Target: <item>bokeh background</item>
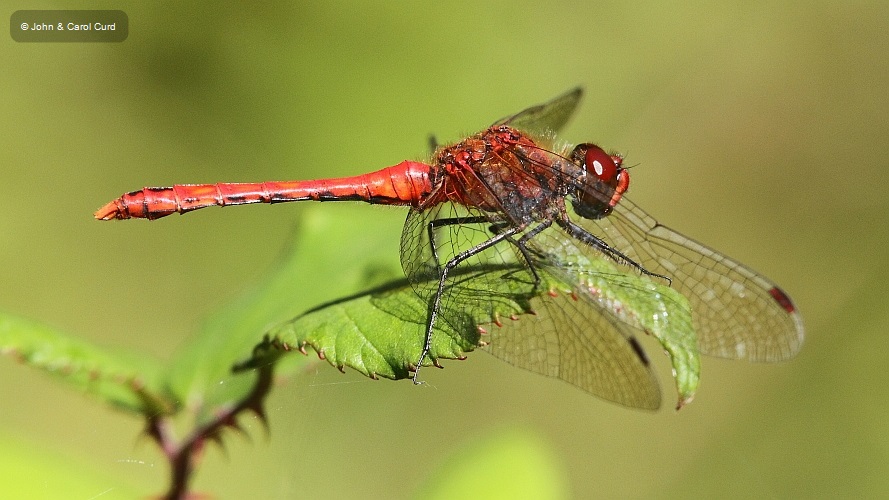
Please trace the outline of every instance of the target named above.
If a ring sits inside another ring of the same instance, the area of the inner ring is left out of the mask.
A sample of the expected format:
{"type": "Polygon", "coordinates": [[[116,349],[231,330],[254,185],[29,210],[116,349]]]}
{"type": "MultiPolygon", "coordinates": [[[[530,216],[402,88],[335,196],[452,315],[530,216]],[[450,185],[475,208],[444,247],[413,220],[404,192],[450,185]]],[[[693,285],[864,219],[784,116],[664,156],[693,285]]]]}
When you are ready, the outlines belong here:
{"type": "MultiPolygon", "coordinates": [[[[669,364],[652,341],[644,344],[654,356],[667,402],[659,413],[636,412],[603,402],[561,382],[520,371],[481,352],[424,374],[429,386],[371,380],[324,365],[275,389],[269,402],[270,436],[256,422],[245,421],[249,437],[229,439],[226,453],[210,447],[194,486],[219,498],[410,498],[435,481],[436,472],[486,442],[510,442],[551,477],[553,497],[876,497],[889,491],[888,373],[889,201],[885,191],[889,137],[889,4],[882,2],[534,2],[280,2],[247,7],[171,2],[7,2],[4,17],[21,8],[114,8],[129,13],[130,37],[121,44],[19,44],[5,36],[0,52],[0,310],[32,318],[105,346],[170,360],[208,316],[269,270],[300,219],[320,209],[332,232],[352,234],[351,243],[328,251],[343,255],[342,267],[396,264],[403,211],[376,207],[284,205],[205,211],[155,222],[98,223],[90,216],[98,206],[130,189],[171,183],[295,179],[360,173],[424,155],[429,133],[450,141],[580,84],[588,91],[579,113],[563,134],[571,142],[592,141],[625,152],[634,169],[631,197],[661,221],[733,256],[772,277],[793,296],[807,326],[807,341],[798,359],[775,366],[705,358],[698,398],[679,413],[672,411],[669,364]],[[389,239],[367,234],[369,216],[389,239]]],[[[92,478],[81,498],[141,497],[164,490],[166,465],[135,419],[105,407],[37,371],[0,358],[0,490],[16,482],[33,485],[33,498],[73,494],[69,481],[92,478]],[[70,478],[48,472],[69,469],[70,478]]],[[[346,293],[335,272],[325,282],[306,283],[307,296],[294,298],[294,313],[346,293]]],[[[463,496],[502,463],[478,458],[447,490],[463,496]]]]}

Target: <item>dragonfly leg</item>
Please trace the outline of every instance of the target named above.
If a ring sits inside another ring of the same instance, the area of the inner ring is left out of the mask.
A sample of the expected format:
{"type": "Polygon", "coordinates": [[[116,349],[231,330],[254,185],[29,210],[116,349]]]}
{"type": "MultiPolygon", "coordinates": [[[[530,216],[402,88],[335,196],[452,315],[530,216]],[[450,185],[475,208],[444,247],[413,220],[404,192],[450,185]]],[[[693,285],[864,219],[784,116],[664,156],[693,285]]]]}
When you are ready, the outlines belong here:
{"type": "MultiPolygon", "coordinates": [[[[530,252],[526,245],[527,241],[538,234],[545,229],[551,226],[552,221],[545,221],[527,233],[517,240],[512,237],[507,238],[507,241],[516,246],[521,253],[533,277],[535,287],[542,281],[534,263],[530,256],[530,252]]],[[[478,224],[491,223],[487,217],[479,216],[459,218],[449,218],[437,219],[430,222],[427,228],[428,236],[433,256],[437,264],[439,260],[437,249],[434,238],[434,229],[451,225],[466,224],[478,224]]],[[[509,222],[493,222],[487,230],[494,235],[501,234],[506,229],[510,227],[509,222]]]]}
{"type": "MultiPolygon", "coordinates": [[[[485,241],[454,256],[440,270],[438,287],[431,305],[424,340],[423,348],[417,361],[414,375],[412,379],[415,385],[421,383],[418,377],[420,369],[431,347],[432,334],[438,314],[448,275],[455,267],[465,260],[505,240],[509,240],[517,233],[523,230],[525,226],[516,226],[496,235],[485,241]]],[[[440,219],[446,223],[441,225],[456,224],[455,219],[440,219]]],[[[436,220],[429,224],[431,234],[432,227],[436,220]]],[[[461,223],[466,223],[468,218],[464,218],[461,223]]],[[[485,221],[487,219],[479,218],[485,221]]]]}
{"type": "Polygon", "coordinates": [[[646,269],[640,264],[618,250],[612,247],[598,237],[590,233],[580,226],[569,220],[565,219],[557,219],[556,221],[570,236],[602,252],[609,257],[619,263],[624,264],[636,269],[642,274],[667,281],[668,285],[672,285],[672,279],[667,276],[652,272],[646,269]]]}
{"type": "MultiPolygon", "coordinates": [[[[526,263],[534,279],[534,286],[536,287],[542,281],[530,255],[530,252],[526,245],[528,240],[541,232],[553,223],[550,221],[545,221],[524,235],[517,240],[511,237],[506,239],[518,249],[526,263]]],[[[505,228],[509,227],[507,223],[502,222],[490,225],[489,231],[494,234],[500,234],[505,228]]]]}
{"type": "MultiPolygon", "coordinates": [[[[544,221],[533,229],[522,236],[517,240],[511,237],[506,239],[519,250],[534,278],[534,286],[536,287],[542,281],[530,255],[530,251],[527,247],[527,241],[552,225],[552,221],[544,221]]],[[[505,229],[509,227],[509,224],[505,222],[493,223],[488,230],[493,234],[500,234],[505,229]]]]}
{"type": "Polygon", "coordinates": [[[531,258],[530,253],[526,245],[529,240],[553,224],[551,220],[546,220],[534,228],[523,235],[517,240],[509,237],[509,241],[517,247],[525,260],[535,280],[534,284],[535,288],[540,284],[541,279],[531,258]]]}
{"type": "Polygon", "coordinates": [[[480,216],[474,216],[470,217],[459,217],[436,219],[429,222],[427,229],[428,237],[433,256],[437,266],[440,266],[437,249],[437,245],[435,244],[434,233],[435,229],[452,225],[473,224],[487,223],[489,221],[486,217],[480,216]]]}
{"type": "MultiPolygon", "coordinates": [[[[534,279],[534,285],[535,287],[542,281],[531,258],[526,243],[529,239],[535,236],[552,225],[552,221],[545,221],[527,233],[517,240],[511,237],[507,238],[509,242],[516,246],[522,255],[534,279]]],[[[481,216],[473,216],[475,217],[437,219],[430,222],[427,229],[432,252],[436,262],[439,261],[437,252],[437,248],[434,241],[434,230],[439,227],[458,224],[479,224],[491,222],[488,218],[481,216]]],[[[488,230],[495,235],[500,234],[507,228],[511,226],[506,222],[496,222],[491,224],[488,230]]]]}

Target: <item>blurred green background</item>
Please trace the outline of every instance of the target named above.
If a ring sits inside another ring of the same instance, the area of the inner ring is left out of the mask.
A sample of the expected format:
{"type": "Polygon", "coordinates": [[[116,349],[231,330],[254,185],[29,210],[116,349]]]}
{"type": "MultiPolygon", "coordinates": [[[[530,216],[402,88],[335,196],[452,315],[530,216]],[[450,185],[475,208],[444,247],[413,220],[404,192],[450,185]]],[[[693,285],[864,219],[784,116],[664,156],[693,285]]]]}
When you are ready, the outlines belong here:
{"type": "MultiPolygon", "coordinates": [[[[6,37],[0,52],[0,153],[0,310],[33,318],[106,346],[170,359],[209,314],[267,271],[304,214],[322,210],[332,232],[351,232],[354,244],[342,249],[343,267],[396,264],[403,210],[368,207],[288,205],[209,210],[156,222],[98,223],[92,211],[125,191],[148,185],[196,182],[278,180],[356,174],[424,155],[430,132],[447,142],[579,84],[588,92],[564,139],[593,142],[624,152],[634,169],[631,197],[661,221],[760,270],[790,292],[804,317],[808,336],[800,357],[783,365],[759,365],[705,358],[698,398],[677,415],[668,362],[648,338],[645,345],[654,356],[667,402],[659,413],[637,412],[605,403],[561,382],[520,371],[481,352],[423,373],[428,386],[370,380],[323,365],[272,392],[269,439],[255,422],[245,421],[251,439],[230,438],[226,453],[210,448],[194,486],[219,498],[407,498],[424,489],[455,456],[474,455],[478,463],[450,485],[455,495],[468,495],[501,465],[471,450],[478,442],[514,438],[549,465],[554,497],[873,497],[889,491],[888,359],[889,199],[885,193],[889,136],[889,4],[882,2],[642,2],[337,2],[225,7],[164,2],[87,2],[6,4],[5,17],[20,8],[114,8],[129,14],[130,37],[121,44],[19,44],[6,37]],[[356,218],[369,215],[380,222],[381,239],[356,218]]],[[[109,409],[10,359],[0,359],[0,464],[59,463],[94,482],[82,492],[37,467],[0,467],[0,485],[33,484],[32,498],[132,497],[161,492],[166,484],[167,467],[136,419],[109,409]]],[[[333,273],[327,283],[307,283],[312,295],[294,299],[294,313],[346,293],[333,273]]]]}

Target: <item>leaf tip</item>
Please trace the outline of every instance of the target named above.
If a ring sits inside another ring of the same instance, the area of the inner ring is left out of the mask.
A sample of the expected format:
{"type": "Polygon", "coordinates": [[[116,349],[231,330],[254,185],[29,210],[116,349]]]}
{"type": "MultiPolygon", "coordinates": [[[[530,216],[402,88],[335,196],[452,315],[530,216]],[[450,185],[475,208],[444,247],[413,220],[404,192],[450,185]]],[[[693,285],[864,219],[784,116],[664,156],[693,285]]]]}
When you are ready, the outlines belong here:
{"type": "Polygon", "coordinates": [[[688,404],[692,402],[694,398],[694,394],[686,396],[680,397],[680,398],[677,403],[677,405],[675,409],[677,412],[679,411],[688,404]]]}

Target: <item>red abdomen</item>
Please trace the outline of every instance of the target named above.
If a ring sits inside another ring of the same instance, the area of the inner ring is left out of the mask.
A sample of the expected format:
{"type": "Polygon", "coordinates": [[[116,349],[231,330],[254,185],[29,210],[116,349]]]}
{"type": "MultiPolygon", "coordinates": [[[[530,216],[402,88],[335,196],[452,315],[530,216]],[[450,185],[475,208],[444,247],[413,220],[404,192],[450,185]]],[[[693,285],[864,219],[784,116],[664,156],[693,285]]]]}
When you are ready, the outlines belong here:
{"type": "Polygon", "coordinates": [[[150,187],[128,193],[102,207],[94,215],[101,220],[138,218],[155,219],[175,213],[183,213],[210,206],[224,206],[257,203],[273,203],[308,200],[321,201],[363,201],[367,203],[418,206],[432,193],[431,166],[420,162],[405,161],[397,165],[367,174],[352,177],[307,181],[265,182],[261,183],[230,183],[179,185],[159,188],[150,187]]]}

